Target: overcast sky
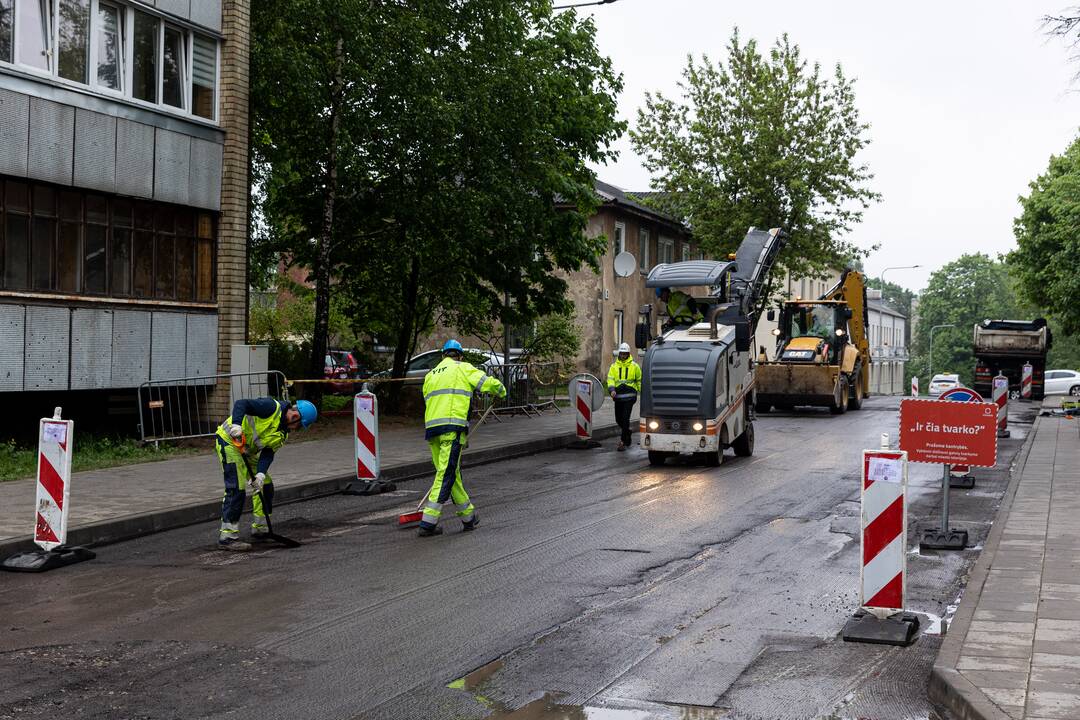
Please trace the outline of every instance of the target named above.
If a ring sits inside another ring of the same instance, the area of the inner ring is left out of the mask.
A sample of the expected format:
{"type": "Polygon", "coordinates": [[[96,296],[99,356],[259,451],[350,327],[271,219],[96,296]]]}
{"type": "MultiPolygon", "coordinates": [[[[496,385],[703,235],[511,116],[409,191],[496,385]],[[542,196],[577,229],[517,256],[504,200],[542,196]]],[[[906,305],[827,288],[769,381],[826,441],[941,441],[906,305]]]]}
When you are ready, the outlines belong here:
{"type": "MultiPolygon", "coordinates": [[[[1075,137],[1080,116],[1080,85],[1072,77],[1080,66],[1070,63],[1071,50],[1060,40],[1046,38],[1039,18],[1066,10],[1069,4],[1042,0],[1007,0],[882,3],[848,0],[758,0],[754,3],[716,0],[618,0],[613,4],[579,10],[596,18],[599,45],[625,79],[620,115],[632,124],[648,90],[675,96],[687,53],[720,59],[733,26],[767,46],[784,31],[801,47],[804,57],[828,68],[839,61],[848,76],[856,78],[856,103],[870,128],[871,144],[863,156],[876,176],[872,187],[883,194],[882,202],[872,207],[850,237],[861,246],[881,245],[866,261],[866,272],[876,277],[885,267],[921,264],[920,270],[889,270],[886,279],[916,290],[924,287],[931,271],[965,253],[983,251],[992,255],[1014,248],[1012,222],[1028,183],[1046,168],[1050,155],[1062,152],[1075,137]]],[[[597,169],[600,178],[628,190],[648,189],[651,179],[624,135],[618,162],[597,169]]]]}

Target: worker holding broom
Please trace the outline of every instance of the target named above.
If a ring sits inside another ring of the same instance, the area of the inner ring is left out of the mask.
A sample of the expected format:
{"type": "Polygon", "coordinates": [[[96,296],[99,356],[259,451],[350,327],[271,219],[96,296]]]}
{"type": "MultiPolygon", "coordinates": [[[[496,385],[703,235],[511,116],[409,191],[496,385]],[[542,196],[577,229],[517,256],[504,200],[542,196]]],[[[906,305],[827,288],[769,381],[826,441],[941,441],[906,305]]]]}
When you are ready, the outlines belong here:
{"type": "Polygon", "coordinates": [[[456,339],[450,339],[443,346],[443,360],[424,377],[423,392],[425,403],[425,436],[430,446],[435,472],[434,481],[423,505],[421,523],[417,534],[422,538],[442,534],[439,524],[443,504],[451,500],[457,507],[456,515],[462,520],[464,531],[470,531],[477,527],[479,520],[476,510],[463,486],[460,467],[462,449],[467,445],[468,419],[472,397],[475,392],[489,393],[501,398],[506,397],[506,389],[500,381],[462,359],[464,349],[456,339]]]}
{"type": "Polygon", "coordinates": [[[245,499],[245,487],[253,491],[253,516],[251,542],[265,542],[270,539],[268,519],[272,509],[273,487],[268,471],[276,453],[284,444],[290,431],[307,427],[316,421],[318,414],[314,405],[304,399],[293,404],[268,397],[257,399],[242,399],[235,402],[231,415],[217,428],[216,449],[223,467],[225,490],[222,506],[222,518],[217,547],[224,550],[249,550],[251,544],[239,540],[239,523],[245,499]],[[250,458],[257,456],[257,466],[252,467],[250,458]]]}

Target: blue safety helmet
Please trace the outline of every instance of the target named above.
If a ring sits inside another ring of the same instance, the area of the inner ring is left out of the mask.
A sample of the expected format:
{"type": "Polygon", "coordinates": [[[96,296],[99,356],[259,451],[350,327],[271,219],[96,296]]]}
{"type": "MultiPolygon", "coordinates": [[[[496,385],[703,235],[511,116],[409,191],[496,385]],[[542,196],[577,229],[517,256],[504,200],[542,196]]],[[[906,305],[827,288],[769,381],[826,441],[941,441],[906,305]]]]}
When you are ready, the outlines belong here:
{"type": "Polygon", "coordinates": [[[657,298],[660,298],[664,290],[669,289],[667,288],[657,287],[655,290],[655,294],[657,298]]]}
{"type": "Polygon", "coordinates": [[[455,351],[459,353],[463,352],[462,346],[458,340],[454,339],[451,339],[446,341],[441,351],[445,354],[452,351],[455,351]]]}
{"type": "Polygon", "coordinates": [[[318,412],[314,404],[306,400],[298,400],[295,406],[300,414],[302,428],[306,428],[315,422],[318,416],[318,412]]]}

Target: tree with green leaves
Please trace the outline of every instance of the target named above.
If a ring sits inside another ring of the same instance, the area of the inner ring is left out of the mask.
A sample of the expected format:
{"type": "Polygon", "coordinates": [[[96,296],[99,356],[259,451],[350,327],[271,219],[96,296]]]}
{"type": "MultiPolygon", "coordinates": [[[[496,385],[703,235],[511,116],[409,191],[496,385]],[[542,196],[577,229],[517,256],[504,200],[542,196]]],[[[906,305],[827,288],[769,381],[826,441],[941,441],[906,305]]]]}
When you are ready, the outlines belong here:
{"type": "Polygon", "coordinates": [[[547,0],[421,0],[342,3],[337,0],[267,0],[254,7],[253,83],[255,148],[267,231],[259,240],[264,258],[284,252],[311,268],[316,284],[315,351],[328,326],[330,277],[349,308],[357,332],[374,334],[395,345],[394,375],[401,375],[418,339],[438,316],[467,335],[495,320],[523,327],[537,317],[567,309],[566,284],[555,272],[598,266],[604,239],[586,238],[583,229],[597,203],[589,164],[611,159],[610,145],[622,131],[614,102],[622,81],[596,47],[594,24],[572,12],[553,13],[547,0]]]}
{"type": "Polygon", "coordinates": [[[927,287],[919,296],[918,317],[912,344],[911,374],[922,377],[931,370],[929,349],[932,326],[951,324],[952,328],[941,328],[934,333],[932,373],[958,373],[962,383],[970,387],[974,379],[973,329],[975,324],[987,319],[1024,319],[1032,314],[1017,298],[1008,267],[985,254],[964,254],[955,261],[945,264],[931,275],[927,287]]]}
{"type": "Polygon", "coordinates": [[[1080,256],[1080,139],[1076,139],[1062,155],[1051,157],[1048,169],[1031,183],[1029,196],[1019,198],[1023,213],[1013,222],[1018,248],[1008,255],[1008,263],[1018,282],[1018,289],[1024,298],[1056,319],[1065,333],[1080,334],[1080,256]]]}
{"type": "Polygon", "coordinates": [[[728,43],[726,61],[717,63],[704,55],[699,62],[689,56],[680,86],[680,99],[649,92],[631,135],[634,148],[642,156],[658,193],[644,200],[688,222],[703,248],[717,257],[734,251],[750,226],[762,228],[781,226],[792,236],[777,265],[797,277],[816,275],[867,253],[843,238],[861,220],[864,209],[880,198],[869,186],[873,176],[857,156],[868,145],[868,125],[861,121],[855,102],[854,84],[837,65],[830,76],[817,63],[809,64],[785,34],[764,55],[753,40],[744,43],[736,29],[728,43]]]}

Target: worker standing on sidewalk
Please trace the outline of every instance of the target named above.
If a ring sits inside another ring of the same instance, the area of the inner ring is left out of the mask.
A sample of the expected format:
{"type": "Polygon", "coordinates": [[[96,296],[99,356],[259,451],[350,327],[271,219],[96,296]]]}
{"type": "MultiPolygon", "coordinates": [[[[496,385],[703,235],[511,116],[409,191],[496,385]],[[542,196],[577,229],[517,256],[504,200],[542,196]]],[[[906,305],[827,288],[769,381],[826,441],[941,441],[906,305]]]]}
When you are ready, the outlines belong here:
{"type": "Polygon", "coordinates": [[[607,380],[607,387],[615,405],[615,419],[622,432],[617,450],[624,451],[632,441],[630,426],[630,417],[640,391],[642,374],[640,366],[633,360],[629,344],[623,341],[618,348],[618,356],[609,369],[607,380]]]}
{"type": "Polygon", "coordinates": [[[268,538],[268,526],[266,520],[272,511],[273,486],[268,471],[276,453],[284,444],[290,431],[307,427],[316,421],[318,414],[314,404],[302,399],[294,405],[268,397],[257,399],[242,399],[235,402],[231,415],[217,428],[216,449],[223,468],[225,489],[222,506],[222,515],[218,547],[225,550],[249,550],[251,544],[239,540],[239,523],[245,499],[245,488],[251,489],[254,494],[253,503],[252,542],[265,542],[268,538]],[[251,458],[258,456],[252,477],[251,458]]]}
{"type": "Polygon", "coordinates": [[[425,437],[429,444],[435,469],[434,481],[423,505],[422,518],[418,533],[421,538],[441,534],[442,530],[438,525],[443,504],[452,499],[458,507],[456,514],[462,521],[464,531],[472,531],[478,524],[478,515],[462,483],[460,468],[461,452],[467,444],[468,420],[472,397],[475,392],[491,393],[501,398],[506,396],[506,389],[500,381],[462,360],[462,345],[452,338],[443,345],[443,360],[424,377],[423,392],[425,403],[425,437]]]}

